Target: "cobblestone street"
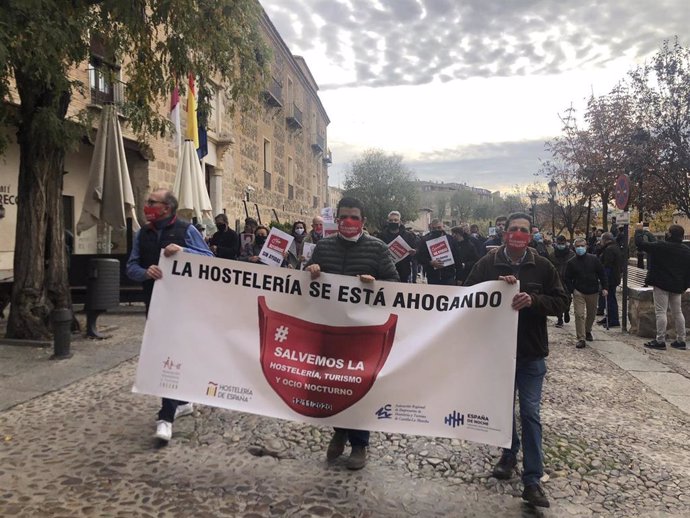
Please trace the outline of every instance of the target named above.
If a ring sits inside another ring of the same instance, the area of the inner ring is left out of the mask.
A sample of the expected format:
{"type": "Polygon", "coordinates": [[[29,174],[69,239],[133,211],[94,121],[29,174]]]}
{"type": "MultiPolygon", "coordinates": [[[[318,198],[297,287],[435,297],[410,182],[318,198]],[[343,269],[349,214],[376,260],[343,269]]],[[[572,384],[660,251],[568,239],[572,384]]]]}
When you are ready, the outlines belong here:
{"type": "MultiPolygon", "coordinates": [[[[133,358],[0,412],[0,515],[32,517],[157,516],[321,516],[326,517],[427,516],[690,516],[690,419],[680,399],[660,395],[644,380],[661,376],[619,365],[621,355],[611,352],[618,346],[624,359],[641,358],[662,366],[662,374],[689,382],[690,352],[671,350],[649,354],[641,347],[642,339],[622,334],[619,330],[595,330],[591,348],[574,349],[573,322],[558,330],[550,322],[551,352],[542,409],[545,445],[546,489],[552,507],[541,512],[522,504],[519,477],[504,483],[489,476],[499,449],[455,440],[373,433],[368,466],[360,472],[348,472],[343,462],[327,465],[324,457],[331,430],[197,405],[194,414],[175,422],[173,441],[159,449],[151,437],[159,400],[130,393],[137,361],[133,358]]],[[[78,361],[79,347],[99,349],[102,355],[113,355],[111,348],[139,343],[144,321],[142,313],[127,313],[102,316],[103,323],[117,326],[112,339],[92,345],[87,342],[75,348],[75,358],[52,366],[78,361]]],[[[11,348],[0,346],[4,364],[11,348]]]]}

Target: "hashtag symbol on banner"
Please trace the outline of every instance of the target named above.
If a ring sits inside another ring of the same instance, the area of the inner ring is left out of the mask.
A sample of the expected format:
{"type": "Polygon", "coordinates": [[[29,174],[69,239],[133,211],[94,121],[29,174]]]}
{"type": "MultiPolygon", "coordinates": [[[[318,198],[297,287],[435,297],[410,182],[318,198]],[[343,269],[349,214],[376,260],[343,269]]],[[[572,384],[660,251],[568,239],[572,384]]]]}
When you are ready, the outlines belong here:
{"type": "Polygon", "coordinates": [[[280,327],[276,329],[276,332],[274,336],[274,340],[278,342],[284,342],[287,338],[289,330],[286,326],[280,326],[280,327]]]}

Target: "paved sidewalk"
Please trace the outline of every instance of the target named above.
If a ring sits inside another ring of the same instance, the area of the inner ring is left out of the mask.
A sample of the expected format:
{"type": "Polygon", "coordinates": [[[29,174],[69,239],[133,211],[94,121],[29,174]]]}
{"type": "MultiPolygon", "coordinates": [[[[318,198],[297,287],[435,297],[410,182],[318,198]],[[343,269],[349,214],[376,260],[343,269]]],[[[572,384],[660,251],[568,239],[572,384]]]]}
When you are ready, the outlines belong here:
{"type": "Polygon", "coordinates": [[[0,346],[0,492],[0,516],[90,517],[95,516],[230,516],[234,517],[295,516],[349,517],[518,516],[690,516],[690,418],[685,407],[690,353],[672,350],[661,352],[643,350],[643,340],[612,330],[594,329],[595,340],[584,350],[574,349],[573,322],[558,330],[550,321],[551,350],[542,411],[547,492],[553,507],[540,512],[521,503],[519,476],[505,482],[489,476],[499,451],[495,448],[456,440],[373,433],[368,466],[360,472],[348,472],[341,461],[329,466],[323,456],[331,433],[328,429],[202,406],[175,423],[173,440],[167,448],[157,448],[151,437],[158,400],[130,393],[144,321],[143,313],[124,308],[124,313],[103,315],[99,321],[112,329],[112,338],[103,342],[75,341],[73,359],[56,362],[48,359],[50,351],[0,346]],[[675,380],[680,388],[669,390],[664,381],[675,380]]]}

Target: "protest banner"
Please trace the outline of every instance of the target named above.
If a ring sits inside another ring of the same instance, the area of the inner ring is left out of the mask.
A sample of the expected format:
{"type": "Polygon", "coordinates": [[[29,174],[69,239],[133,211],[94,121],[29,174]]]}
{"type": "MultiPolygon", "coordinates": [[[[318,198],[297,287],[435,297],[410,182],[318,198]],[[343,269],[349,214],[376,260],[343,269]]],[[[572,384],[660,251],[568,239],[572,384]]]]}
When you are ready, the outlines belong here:
{"type": "Polygon", "coordinates": [[[470,287],[421,285],[378,281],[363,284],[357,277],[323,274],[313,281],[308,273],[180,252],[159,262],[163,275],[155,284],[133,390],[137,392],[313,424],[396,433],[451,437],[506,447],[511,443],[518,313],[510,307],[519,286],[496,280],[470,287]]]}
{"type": "Polygon", "coordinates": [[[393,258],[394,262],[398,262],[409,255],[410,251],[413,250],[401,236],[397,236],[395,239],[388,244],[388,248],[393,258]]]}
{"type": "Polygon", "coordinates": [[[450,266],[454,264],[454,260],[447,236],[443,235],[444,236],[427,241],[426,245],[429,251],[431,260],[440,261],[444,267],[450,266]]]}
{"type": "Polygon", "coordinates": [[[279,267],[282,263],[285,257],[285,254],[294,240],[294,237],[282,231],[275,227],[272,227],[259,254],[259,259],[262,263],[273,266],[279,267]]]}
{"type": "Polygon", "coordinates": [[[325,207],[321,209],[321,216],[322,218],[324,223],[333,223],[335,219],[335,212],[333,207],[325,207]]]}
{"type": "Polygon", "coordinates": [[[323,225],[323,237],[329,237],[337,234],[338,232],[338,224],[333,222],[324,222],[323,225]]]}

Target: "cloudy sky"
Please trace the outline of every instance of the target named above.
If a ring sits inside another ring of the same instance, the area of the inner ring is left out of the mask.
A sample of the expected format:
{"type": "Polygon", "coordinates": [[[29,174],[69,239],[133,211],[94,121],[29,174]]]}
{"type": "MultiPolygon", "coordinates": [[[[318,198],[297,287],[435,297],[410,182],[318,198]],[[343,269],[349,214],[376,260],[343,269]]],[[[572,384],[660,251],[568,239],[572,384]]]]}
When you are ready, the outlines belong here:
{"type": "Polygon", "coordinates": [[[663,40],[679,35],[682,45],[690,44],[687,28],[690,17],[690,0],[407,0],[260,0],[263,6],[293,54],[303,56],[320,87],[319,94],[331,120],[327,138],[334,162],[330,169],[330,185],[341,183],[352,160],[369,147],[401,154],[419,179],[458,182],[494,190],[509,190],[514,184],[534,182],[540,158],[547,158],[543,143],[560,132],[559,114],[572,105],[581,111],[589,94],[604,95],[635,66],[656,52],[663,40]]]}

